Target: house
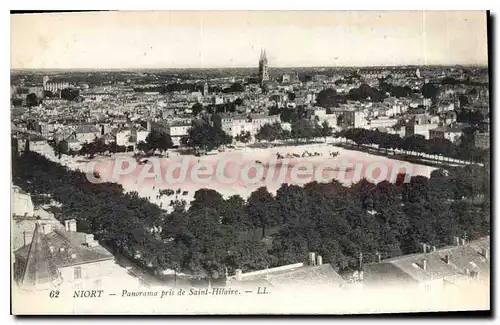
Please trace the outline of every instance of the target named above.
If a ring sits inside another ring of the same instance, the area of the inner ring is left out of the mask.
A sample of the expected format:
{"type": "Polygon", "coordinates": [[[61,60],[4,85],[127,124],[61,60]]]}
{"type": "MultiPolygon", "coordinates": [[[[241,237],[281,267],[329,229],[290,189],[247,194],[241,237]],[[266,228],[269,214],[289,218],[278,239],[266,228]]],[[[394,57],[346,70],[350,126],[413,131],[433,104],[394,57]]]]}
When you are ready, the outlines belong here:
{"type": "Polygon", "coordinates": [[[389,128],[397,124],[398,123],[398,119],[386,117],[385,116],[381,116],[376,119],[371,119],[366,121],[366,123],[365,128],[372,129],[385,128],[389,128]]]}
{"type": "Polygon", "coordinates": [[[467,242],[463,239],[455,237],[455,245],[437,249],[431,246],[423,244],[423,251],[419,253],[401,256],[363,265],[363,287],[387,288],[391,287],[414,288],[428,292],[434,290],[440,290],[448,286],[455,286],[468,285],[472,281],[478,281],[482,284],[489,282],[490,256],[489,252],[490,246],[489,238],[483,238],[475,241],[467,242]]]}
{"type": "Polygon", "coordinates": [[[42,154],[47,152],[51,150],[51,148],[46,139],[41,136],[33,134],[30,134],[27,139],[28,143],[28,147],[30,151],[37,152],[42,154]]]}
{"type": "Polygon", "coordinates": [[[280,116],[278,115],[253,114],[252,114],[250,116],[250,121],[252,124],[252,129],[251,134],[254,135],[258,133],[262,126],[266,124],[270,124],[279,123],[280,121],[280,116]]]}
{"type": "Polygon", "coordinates": [[[124,127],[124,128],[117,129],[115,132],[115,140],[117,145],[120,146],[128,147],[134,145],[134,142],[132,138],[132,129],[128,127],[124,127]]]}
{"type": "Polygon", "coordinates": [[[62,141],[66,141],[68,144],[68,150],[75,152],[80,150],[82,148],[82,144],[79,140],[78,142],[76,135],[74,133],[72,134],[62,141]]]}
{"type": "Polygon", "coordinates": [[[490,147],[490,133],[488,132],[477,132],[474,134],[474,138],[475,146],[482,149],[489,149],[490,147]]]}
{"type": "Polygon", "coordinates": [[[23,290],[45,290],[56,288],[64,289],[72,292],[76,290],[108,288],[116,283],[137,284],[137,280],[129,275],[125,269],[116,265],[114,257],[95,240],[92,235],[77,231],[76,220],[65,220],[64,227],[56,223],[36,220],[30,243],[14,251],[14,280],[19,288],[23,290]]]}
{"type": "Polygon", "coordinates": [[[108,145],[116,142],[116,138],[113,134],[109,133],[105,133],[102,138],[105,144],[108,145]]]}
{"type": "Polygon", "coordinates": [[[383,106],[385,110],[385,115],[389,117],[393,117],[394,116],[403,114],[407,111],[407,107],[403,102],[403,101],[394,97],[389,97],[389,98],[384,99],[383,106]]]}
{"type": "Polygon", "coordinates": [[[454,111],[455,107],[455,106],[454,102],[446,100],[444,100],[437,103],[437,111],[438,113],[449,112],[454,111]]]}
{"type": "Polygon", "coordinates": [[[246,286],[258,284],[277,289],[283,289],[299,287],[303,290],[308,288],[313,289],[320,287],[324,290],[332,289],[338,290],[344,287],[345,283],[343,279],[336,271],[332,265],[328,263],[323,264],[322,257],[311,252],[307,263],[298,263],[244,273],[238,268],[234,276],[228,277],[231,287],[246,286]]]}
{"type": "Polygon", "coordinates": [[[95,138],[99,137],[101,134],[100,130],[94,125],[87,125],[83,124],[81,125],[77,125],[74,130],[75,136],[76,136],[76,140],[83,144],[84,143],[89,143],[95,140],[95,138]]]}
{"type": "Polygon", "coordinates": [[[448,126],[452,125],[452,124],[456,123],[457,119],[457,115],[455,111],[447,111],[440,114],[440,121],[443,125],[448,126]]]}
{"type": "Polygon", "coordinates": [[[411,136],[416,134],[419,135],[423,135],[427,139],[429,139],[430,130],[434,129],[438,127],[438,122],[431,119],[431,117],[425,114],[417,114],[410,119],[405,128],[405,136],[411,136]]]}
{"type": "Polygon", "coordinates": [[[136,127],[138,128],[134,128],[135,137],[136,143],[145,142],[146,142],[146,139],[149,134],[149,132],[146,128],[142,127],[136,127]]]}
{"type": "Polygon", "coordinates": [[[185,121],[173,121],[168,124],[167,129],[167,134],[169,134],[172,140],[174,146],[180,146],[181,144],[180,142],[182,138],[183,137],[188,135],[188,132],[191,127],[191,122],[185,121]]]}
{"type": "Polygon", "coordinates": [[[429,130],[429,137],[430,139],[435,138],[446,139],[454,143],[458,143],[463,133],[463,128],[465,127],[459,126],[456,126],[452,127],[439,127],[435,129],[429,130]]]}
{"type": "Polygon", "coordinates": [[[252,135],[254,131],[254,127],[253,125],[247,116],[243,116],[225,117],[221,119],[221,127],[224,132],[230,136],[235,137],[243,133],[250,132],[252,135]]]}
{"type": "Polygon", "coordinates": [[[19,187],[12,184],[11,189],[11,215],[20,215],[33,216],[34,211],[34,207],[31,198],[30,194],[26,192],[19,187]]]}
{"type": "Polygon", "coordinates": [[[357,110],[343,110],[339,111],[336,111],[337,115],[337,124],[344,128],[363,128],[366,124],[365,114],[363,111],[357,110]]]}

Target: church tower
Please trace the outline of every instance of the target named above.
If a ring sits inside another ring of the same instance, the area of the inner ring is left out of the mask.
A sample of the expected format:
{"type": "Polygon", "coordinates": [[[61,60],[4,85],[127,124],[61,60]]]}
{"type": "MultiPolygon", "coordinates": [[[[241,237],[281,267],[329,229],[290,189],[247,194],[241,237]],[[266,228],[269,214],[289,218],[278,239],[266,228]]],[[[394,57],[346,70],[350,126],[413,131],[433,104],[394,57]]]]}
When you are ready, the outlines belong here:
{"type": "Polygon", "coordinates": [[[204,83],[203,92],[203,96],[206,96],[204,97],[208,96],[209,88],[208,83],[206,82],[204,83]]]}
{"type": "Polygon", "coordinates": [[[268,63],[266,54],[265,50],[261,50],[261,53],[259,61],[259,79],[261,86],[264,82],[269,80],[268,67],[268,63]]]}

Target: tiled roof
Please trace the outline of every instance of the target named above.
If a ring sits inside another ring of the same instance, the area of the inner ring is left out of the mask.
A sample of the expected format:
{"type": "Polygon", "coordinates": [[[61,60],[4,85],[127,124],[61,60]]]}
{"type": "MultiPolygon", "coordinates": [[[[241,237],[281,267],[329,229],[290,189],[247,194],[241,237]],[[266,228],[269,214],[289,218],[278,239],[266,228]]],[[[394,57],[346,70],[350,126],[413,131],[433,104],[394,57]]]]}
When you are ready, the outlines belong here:
{"type": "Polygon", "coordinates": [[[99,131],[96,126],[92,125],[77,125],[75,129],[75,133],[98,133],[99,131]]]}
{"type": "Polygon", "coordinates": [[[22,260],[26,261],[26,266],[21,278],[20,286],[28,289],[48,287],[60,281],[58,268],[97,262],[114,258],[110,253],[100,246],[94,247],[84,247],[86,233],[67,232],[61,228],[53,230],[50,233],[44,234],[39,223],[36,222],[31,244],[23,247],[15,251],[16,259],[22,260]]]}
{"type": "Polygon", "coordinates": [[[470,271],[481,271],[481,273],[489,273],[490,261],[491,260],[482,255],[484,249],[488,250],[490,246],[489,239],[484,238],[479,240],[470,242],[461,246],[450,246],[426,253],[411,254],[384,260],[379,263],[373,263],[364,265],[363,269],[364,273],[364,280],[369,283],[374,283],[378,282],[386,284],[391,283],[399,283],[399,281],[410,282],[423,282],[439,278],[445,278],[449,276],[462,275],[466,273],[466,268],[470,271]],[[423,263],[426,259],[426,266],[424,270],[423,263]],[[445,262],[448,255],[449,263],[445,262]]]}
{"type": "Polygon", "coordinates": [[[269,275],[268,280],[272,285],[287,285],[291,284],[298,285],[341,284],[345,282],[338,273],[333,268],[330,263],[318,266],[309,266],[303,267],[287,272],[269,275]]]}
{"type": "Polygon", "coordinates": [[[31,244],[22,248],[26,253],[26,262],[23,274],[19,282],[19,286],[24,289],[32,290],[33,289],[46,289],[58,284],[61,282],[61,277],[53,260],[49,248],[49,243],[41,231],[39,223],[36,223],[34,232],[31,244]]]}
{"type": "MultiPolygon", "coordinates": [[[[101,247],[89,248],[82,246],[85,242],[85,233],[73,232],[67,232],[61,229],[56,229],[53,231],[44,235],[49,247],[53,247],[53,253],[49,254],[57,267],[64,267],[68,266],[95,262],[113,258],[111,254],[101,247]],[[71,256],[75,254],[75,259],[71,256]]],[[[17,251],[16,254],[22,257],[25,254],[27,245],[17,251]]]]}
{"type": "Polygon", "coordinates": [[[317,266],[299,266],[283,270],[275,271],[269,270],[269,272],[261,272],[255,275],[244,276],[241,282],[256,284],[257,283],[266,283],[274,286],[289,285],[337,285],[345,283],[342,278],[329,263],[317,266]]]}

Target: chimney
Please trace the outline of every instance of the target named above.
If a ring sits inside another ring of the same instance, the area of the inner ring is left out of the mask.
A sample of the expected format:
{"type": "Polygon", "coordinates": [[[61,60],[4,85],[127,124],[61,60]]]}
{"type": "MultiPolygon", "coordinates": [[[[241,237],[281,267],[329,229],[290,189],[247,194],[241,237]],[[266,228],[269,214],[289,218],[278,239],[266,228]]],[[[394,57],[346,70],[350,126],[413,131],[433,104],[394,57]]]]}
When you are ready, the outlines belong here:
{"type": "Polygon", "coordinates": [[[70,220],[65,220],[65,228],[66,232],[76,232],[76,220],[74,219],[68,219],[70,220]]]}
{"type": "Polygon", "coordinates": [[[71,258],[74,259],[76,259],[76,254],[72,253],[74,254],[71,254],[71,258]]]}
{"type": "Polygon", "coordinates": [[[42,228],[43,234],[48,234],[52,232],[53,231],[53,227],[52,224],[42,224],[42,228]]]}
{"type": "Polygon", "coordinates": [[[94,235],[92,234],[86,234],[85,237],[85,244],[89,245],[87,246],[92,246],[92,244],[94,240],[94,235]]]}
{"type": "Polygon", "coordinates": [[[316,258],[316,265],[318,265],[318,266],[323,264],[322,261],[322,256],[318,255],[316,258]]]}
{"type": "Polygon", "coordinates": [[[65,248],[64,247],[60,247],[59,251],[62,252],[66,251],[65,250],[65,248]]]}
{"type": "Polygon", "coordinates": [[[451,260],[451,256],[448,254],[447,253],[444,257],[444,260],[446,264],[450,264],[451,260]]]}
{"type": "Polygon", "coordinates": [[[421,243],[422,247],[422,251],[423,253],[427,253],[427,245],[425,243],[421,243]]]}
{"type": "Polygon", "coordinates": [[[315,253],[313,252],[309,252],[309,266],[313,266],[316,265],[315,257],[315,253]]]}
{"type": "Polygon", "coordinates": [[[55,250],[53,246],[49,246],[49,249],[50,253],[54,253],[55,250]]]}
{"type": "Polygon", "coordinates": [[[427,259],[424,259],[422,262],[422,268],[425,272],[427,269],[427,259]]]}
{"type": "Polygon", "coordinates": [[[242,270],[240,269],[236,269],[235,272],[235,276],[236,280],[241,281],[242,279],[242,270]]]}
{"type": "Polygon", "coordinates": [[[376,251],[377,261],[379,264],[381,261],[381,253],[377,252],[376,251]]]}
{"type": "Polygon", "coordinates": [[[481,256],[482,254],[484,258],[488,260],[490,256],[489,255],[489,249],[487,248],[482,248],[481,251],[481,256]]]}
{"type": "Polygon", "coordinates": [[[24,231],[23,233],[24,245],[25,246],[30,244],[32,240],[33,236],[33,233],[24,231]]]}

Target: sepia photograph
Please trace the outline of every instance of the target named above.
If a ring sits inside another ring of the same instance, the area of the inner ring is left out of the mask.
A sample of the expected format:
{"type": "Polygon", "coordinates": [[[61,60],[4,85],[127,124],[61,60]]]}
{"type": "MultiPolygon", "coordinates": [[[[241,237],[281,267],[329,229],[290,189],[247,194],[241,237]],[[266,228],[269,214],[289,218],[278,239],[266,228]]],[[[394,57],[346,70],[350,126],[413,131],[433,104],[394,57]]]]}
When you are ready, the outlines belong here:
{"type": "Polygon", "coordinates": [[[486,11],[117,11],[10,13],[10,220],[11,314],[16,315],[356,315],[444,312],[490,312],[491,161],[489,39],[490,12],[486,11]]]}

